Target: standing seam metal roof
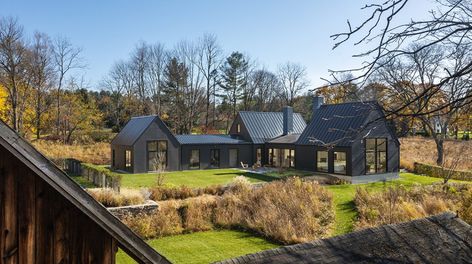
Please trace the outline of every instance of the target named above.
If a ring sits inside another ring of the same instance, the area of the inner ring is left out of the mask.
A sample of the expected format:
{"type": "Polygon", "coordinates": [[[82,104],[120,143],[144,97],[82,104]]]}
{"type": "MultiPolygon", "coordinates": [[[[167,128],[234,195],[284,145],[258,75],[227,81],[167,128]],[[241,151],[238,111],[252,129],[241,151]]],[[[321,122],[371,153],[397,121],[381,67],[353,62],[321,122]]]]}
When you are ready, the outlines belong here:
{"type": "Polygon", "coordinates": [[[130,146],[134,144],[134,143],[149,126],[153,122],[157,116],[151,115],[153,116],[145,116],[135,117],[131,118],[121,131],[120,131],[112,141],[111,144],[116,145],[121,145],[130,146]]]}
{"type": "Polygon", "coordinates": [[[190,134],[188,135],[177,135],[175,136],[179,143],[183,145],[188,144],[248,144],[251,143],[228,135],[209,134],[207,135],[194,135],[190,134]]]}
{"type": "Polygon", "coordinates": [[[359,134],[369,115],[373,111],[381,111],[377,102],[370,101],[368,102],[354,102],[338,104],[326,104],[317,109],[311,121],[301,135],[296,144],[309,145],[321,145],[334,143],[338,146],[349,146],[352,144],[352,140],[359,134]]]}
{"type": "MultiPolygon", "coordinates": [[[[253,143],[260,144],[264,143],[269,140],[281,136],[283,133],[283,112],[260,112],[240,111],[239,114],[250,136],[253,143]]],[[[293,113],[293,133],[298,134],[302,133],[306,126],[306,124],[303,118],[300,113],[293,113]]]]}

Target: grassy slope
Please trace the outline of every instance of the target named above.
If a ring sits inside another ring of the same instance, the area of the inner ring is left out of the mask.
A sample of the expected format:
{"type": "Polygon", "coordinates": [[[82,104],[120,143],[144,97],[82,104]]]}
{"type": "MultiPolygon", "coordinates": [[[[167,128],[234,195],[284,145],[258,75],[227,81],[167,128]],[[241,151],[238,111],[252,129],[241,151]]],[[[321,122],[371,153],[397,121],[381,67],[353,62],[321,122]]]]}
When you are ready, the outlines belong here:
{"type": "MultiPolygon", "coordinates": [[[[278,247],[279,245],[268,242],[262,238],[256,237],[244,232],[224,230],[219,231],[211,231],[180,235],[147,241],[150,245],[168,258],[172,263],[209,263],[238,256],[278,247]]],[[[120,251],[117,255],[117,263],[121,264],[134,263],[124,252],[120,251]]]]}
{"type": "Polygon", "coordinates": [[[328,189],[333,192],[334,200],[336,208],[336,224],[333,236],[351,232],[353,228],[353,224],[357,214],[354,203],[355,192],[357,187],[366,187],[372,191],[380,191],[389,186],[402,185],[406,187],[410,187],[416,184],[424,184],[424,185],[442,181],[442,179],[416,175],[409,173],[401,173],[400,179],[383,183],[384,182],[379,182],[366,184],[350,185],[349,184],[343,185],[337,185],[327,186],[328,189]]]}
{"type": "MultiPolygon", "coordinates": [[[[164,183],[177,186],[183,185],[194,188],[195,187],[203,187],[213,185],[226,184],[231,183],[234,178],[241,175],[247,177],[251,183],[262,182],[277,179],[277,177],[250,173],[234,169],[212,169],[210,170],[194,170],[182,171],[166,172],[165,174],[164,183]]],[[[157,175],[152,173],[147,173],[143,174],[122,174],[122,187],[128,188],[151,187],[156,181],[157,175]]]]}

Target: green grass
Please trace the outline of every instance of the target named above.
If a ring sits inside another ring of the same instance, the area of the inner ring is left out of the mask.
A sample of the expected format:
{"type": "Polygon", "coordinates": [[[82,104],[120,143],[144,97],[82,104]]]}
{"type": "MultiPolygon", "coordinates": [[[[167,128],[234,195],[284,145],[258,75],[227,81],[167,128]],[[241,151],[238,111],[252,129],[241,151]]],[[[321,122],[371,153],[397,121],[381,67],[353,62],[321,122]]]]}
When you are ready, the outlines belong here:
{"type": "MultiPolygon", "coordinates": [[[[174,186],[179,186],[184,185],[192,188],[203,187],[214,185],[223,185],[231,183],[234,178],[241,175],[247,177],[250,182],[254,183],[271,181],[277,179],[277,177],[257,174],[245,172],[237,169],[212,169],[208,170],[190,170],[184,171],[164,172],[164,184],[168,184],[174,186]]],[[[126,188],[152,187],[155,183],[158,175],[154,173],[134,174],[129,174],[123,173],[122,176],[121,187],[126,188]]]]}
{"type": "MultiPolygon", "coordinates": [[[[209,263],[260,251],[278,247],[279,245],[269,242],[264,239],[244,232],[224,230],[218,231],[210,231],[166,237],[147,241],[152,247],[165,256],[173,263],[209,263]]],[[[121,264],[136,263],[121,250],[117,253],[117,263],[121,264]]]]}
{"type": "Polygon", "coordinates": [[[84,188],[94,188],[96,187],[93,183],[89,181],[83,176],[71,176],[71,178],[81,186],[84,188]]]}
{"type": "Polygon", "coordinates": [[[289,168],[291,169],[284,169],[280,171],[277,170],[271,171],[266,172],[265,175],[272,177],[280,178],[287,177],[291,177],[296,176],[300,177],[311,176],[315,173],[312,172],[299,170],[293,169],[289,168]]]}
{"type": "MultiPolygon", "coordinates": [[[[439,178],[435,178],[408,173],[401,173],[398,180],[383,182],[379,182],[364,184],[358,184],[354,185],[350,184],[340,185],[335,185],[327,186],[327,189],[333,193],[334,201],[336,209],[336,214],[335,229],[333,235],[339,235],[348,233],[352,231],[354,222],[357,216],[357,211],[355,210],[354,197],[355,199],[356,188],[361,187],[365,187],[371,191],[380,191],[387,187],[402,185],[408,188],[413,186],[416,184],[426,185],[443,181],[439,178]]],[[[450,181],[454,183],[459,181],[450,181]]]]}

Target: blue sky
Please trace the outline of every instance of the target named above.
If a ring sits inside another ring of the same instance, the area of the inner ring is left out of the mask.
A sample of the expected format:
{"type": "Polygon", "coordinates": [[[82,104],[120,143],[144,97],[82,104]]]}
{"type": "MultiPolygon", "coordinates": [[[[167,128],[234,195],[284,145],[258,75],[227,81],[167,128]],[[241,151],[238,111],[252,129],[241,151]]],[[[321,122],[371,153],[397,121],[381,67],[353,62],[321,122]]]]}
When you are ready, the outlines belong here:
{"type": "MultiPolygon", "coordinates": [[[[38,31],[44,32],[53,37],[59,35],[67,36],[74,44],[84,49],[83,56],[88,66],[85,75],[94,89],[107,73],[114,62],[125,58],[140,40],[150,43],[161,42],[170,48],[180,40],[194,40],[206,33],[212,33],[216,35],[225,52],[240,51],[248,54],[260,64],[271,70],[275,70],[278,64],[288,61],[298,62],[306,66],[312,87],[324,84],[320,77],[328,77],[328,69],[337,69],[358,66],[362,61],[354,59],[350,56],[359,49],[350,44],[335,50],[331,50],[333,42],[328,36],[346,29],[346,20],[359,21],[368,14],[359,10],[366,1],[339,0],[324,1],[310,0],[248,0],[230,1],[226,0],[174,1],[143,0],[139,1],[115,0],[99,1],[87,0],[75,1],[53,0],[31,1],[12,0],[0,4],[0,16],[13,16],[18,18],[28,34],[38,31]]],[[[411,0],[407,11],[402,14],[403,20],[425,15],[430,5],[431,0],[411,0]]]]}

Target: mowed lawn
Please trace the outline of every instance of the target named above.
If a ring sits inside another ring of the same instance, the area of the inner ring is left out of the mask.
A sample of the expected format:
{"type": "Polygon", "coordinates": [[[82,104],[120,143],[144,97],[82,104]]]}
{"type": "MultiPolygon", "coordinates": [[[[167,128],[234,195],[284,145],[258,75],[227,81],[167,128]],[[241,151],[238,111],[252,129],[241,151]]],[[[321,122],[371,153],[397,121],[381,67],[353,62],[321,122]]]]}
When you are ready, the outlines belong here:
{"type": "MultiPolygon", "coordinates": [[[[278,247],[279,245],[269,242],[262,238],[254,236],[248,233],[237,231],[222,230],[218,231],[210,231],[166,237],[159,239],[151,240],[147,241],[152,247],[165,256],[173,263],[209,263],[260,251],[278,247]]],[[[122,264],[137,263],[120,250],[117,255],[117,263],[122,264]]]]}
{"type": "MultiPolygon", "coordinates": [[[[365,187],[371,191],[381,191],[391,186],[397,186],[402,185],[408,188],[413,186],[416,184],[426,185],[442,181],[442,179],[418,175],[410,173],[401,173],[399,179],[385,182],[379,182],[364,184],[358,184],[354,185],[350,184],[342,185],[334,185],[326,186],[333,194],[336,210],[336,216],[335,229],[333,235],[339,235],[352,232],[355,219],[357,215],[354,202],[355,195],[357,187],[365,187]]],[[[450,181],[453,182],[460,182],[458,181],[450,181]]]]}
{"type": "MultiPolygon", "coordinates": [[[[180,186],[184,185],[191,188],[204,187],[214,185],[225,185],[230,183],[238,176],[245,176],[251,183],[266,182],[279,179],[278,175],[264,175],[246,172],[236,169],[210,169],[208,170],[192,170],[168,172],[163,173],[164,177],[164,184],[175,186],[180,186]]],[[[121,186],[125,188],[130,188],[151,187],[156,183],[158,175],[154,173],[134,174],[130,174],[122,173],[122,179],[121,186]]]]}

